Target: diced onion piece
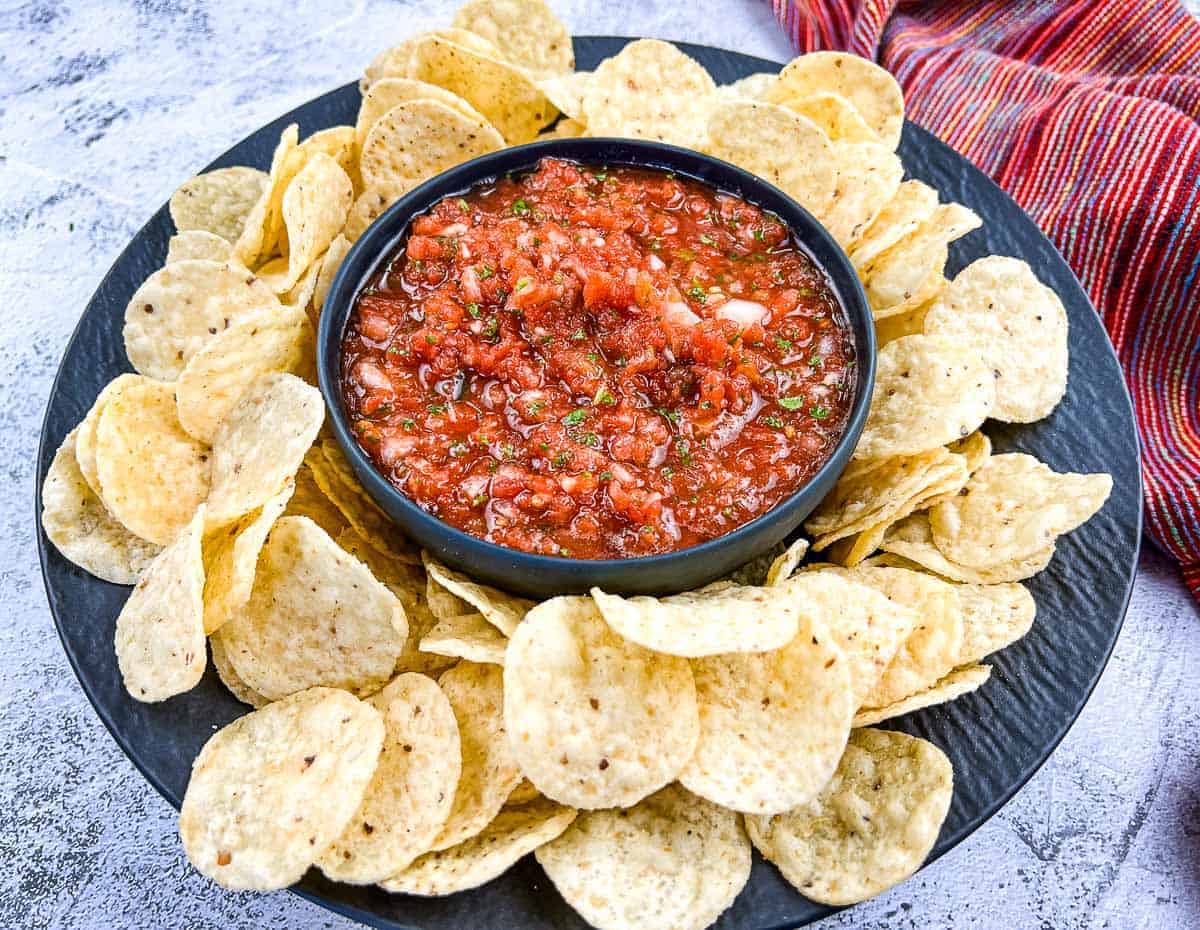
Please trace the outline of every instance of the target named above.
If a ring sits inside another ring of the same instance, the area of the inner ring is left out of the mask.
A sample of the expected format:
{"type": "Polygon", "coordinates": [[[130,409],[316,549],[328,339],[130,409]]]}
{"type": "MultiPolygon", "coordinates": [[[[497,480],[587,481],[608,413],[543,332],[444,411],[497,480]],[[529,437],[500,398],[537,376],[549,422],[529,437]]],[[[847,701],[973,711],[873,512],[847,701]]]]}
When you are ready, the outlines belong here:
{"type": "Polygon", "coordinates": [[[763,305],[757,302],[740,299],[732,299],[727,301],[715,310],[715,316],[730,320],[744,328],[756,324],[766,323],[770,317],[769,310],[763,305]]]}

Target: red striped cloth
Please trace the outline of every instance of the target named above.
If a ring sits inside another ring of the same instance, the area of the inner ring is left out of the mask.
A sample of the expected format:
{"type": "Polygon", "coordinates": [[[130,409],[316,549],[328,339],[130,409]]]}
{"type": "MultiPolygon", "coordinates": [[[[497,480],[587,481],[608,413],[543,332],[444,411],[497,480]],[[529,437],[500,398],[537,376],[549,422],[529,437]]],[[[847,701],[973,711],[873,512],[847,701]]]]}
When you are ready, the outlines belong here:
{"type": "Polygon", "coordinates": [[[775,12],[800,51],[839,48],[879,61],[905,89],[909,116],[987,171],[1033,217],[1067,259],[1101,313],[1125,371],[1141,433],[1148,533],[1180,562],[1189,588],[1200,599],[1200,170],[1200,24],[1175,0],[773,0],[775,12]]]}

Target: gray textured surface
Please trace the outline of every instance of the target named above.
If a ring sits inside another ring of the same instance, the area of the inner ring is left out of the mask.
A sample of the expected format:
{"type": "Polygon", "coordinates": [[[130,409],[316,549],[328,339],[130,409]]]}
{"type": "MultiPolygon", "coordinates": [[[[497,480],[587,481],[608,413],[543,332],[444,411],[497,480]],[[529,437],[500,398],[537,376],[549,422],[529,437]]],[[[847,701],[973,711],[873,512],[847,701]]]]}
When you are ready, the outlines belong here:
{"type": "MultiPolygon", "coordinates": [[[[178,182],[256,126],[357,73],[385,37],[447,22],[453,2],[265,4],[140,0],[129,4],[10,0],[0,4],[0,392],[0,518],[3,522],[0,564],[0,866],[0,928],[340,928],[352,925],[288,895],[229,895],[191,872],[178,849],[172,810],[145,784],[103,730],[65,664],[45,605],[32,539],[32,468],[41,414],[59,356],[86,299],[126,241],[178,182]]],[[[1200,925],[1200,707],[1200,616],[1169,564],[1148,550],[1117,651],[1087,709],[1051,761],[1002,813],[945,858],[897,890],[820,926],[832,928],[1190,928],[1200,925]]],[[[574,32],[655,35],[714,44],[777,59],[790,53],[764,2],[660,2],[556,3],[574,32]]]]}

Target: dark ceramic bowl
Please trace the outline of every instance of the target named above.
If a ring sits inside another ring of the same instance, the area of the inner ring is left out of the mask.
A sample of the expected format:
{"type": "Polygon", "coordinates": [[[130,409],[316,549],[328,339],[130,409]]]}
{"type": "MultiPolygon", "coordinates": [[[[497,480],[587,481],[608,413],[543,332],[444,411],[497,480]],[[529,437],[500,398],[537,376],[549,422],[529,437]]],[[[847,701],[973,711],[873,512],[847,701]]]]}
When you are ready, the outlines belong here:
{"type": "Polygon", "coordinates": [[[346,256],[326,298],[320,322],[317,353],[319,380],[337,439],[367,492],[406,534],[447,564],[502,588],[533,595],[581,593],[596,585],[611,593],[660,594],[693,589],[730,572],[785,539],[816,507],[848,463],[866,420],[875,372],[875,333],[868,304],[850,260],[817,220],[788,196],[766,182],[730,164],[692,151],[643,140],[577,138],[538,142],[493,153],[455,167],[409,192],[374,222],[346,256]],[[667,554],[625,559],[585,560],[531,554],[494,544],[454,528],[423,511],[382,476],[354,439],[341,397],[341,340],[358,292],[407,235],[411,221],[445,197],[462,194],[479,183],[506,173],[530,169],[544,156],[554,156],[587,164],[644,166],[672,171],[742,198],[777,215],[825,273],[845,313],[855,344],[857,379],[845,432],[824,466],[798,490],[767,513],[718,538],[667,554]]]}

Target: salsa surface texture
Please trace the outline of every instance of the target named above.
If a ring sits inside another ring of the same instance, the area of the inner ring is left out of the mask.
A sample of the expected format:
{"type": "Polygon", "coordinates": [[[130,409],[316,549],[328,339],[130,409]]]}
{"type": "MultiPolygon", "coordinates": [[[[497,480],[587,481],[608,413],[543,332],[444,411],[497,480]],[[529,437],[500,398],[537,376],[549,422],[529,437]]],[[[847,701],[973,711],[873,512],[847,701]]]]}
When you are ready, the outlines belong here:
{"type": "Polygon", "coordinates": [[[405,244],[359,294],[343,339],[342,393],[358,442],[388,480],[428,513],[470,534],[523,551],[585,559],[637,557],[680,549],[717,537],[763,514],[792,493],[825,462],[844,429],[855,381],[852,336],[826,278],[773,214],[700,182],[654,169],[588,166],[546,157],[528,174],[502,178],[440,202],[414,221],[405,244]]]}

